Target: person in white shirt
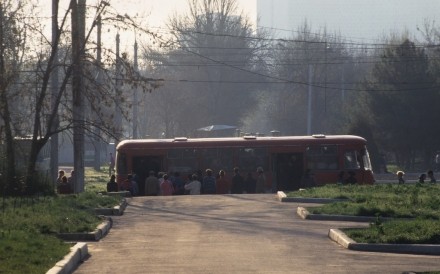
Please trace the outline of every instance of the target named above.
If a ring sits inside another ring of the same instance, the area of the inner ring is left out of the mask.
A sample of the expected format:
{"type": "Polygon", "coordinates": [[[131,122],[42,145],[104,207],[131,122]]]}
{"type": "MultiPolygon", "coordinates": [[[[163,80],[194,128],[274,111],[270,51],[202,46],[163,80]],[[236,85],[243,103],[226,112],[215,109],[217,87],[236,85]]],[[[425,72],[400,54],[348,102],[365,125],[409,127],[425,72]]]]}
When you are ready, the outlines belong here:
{"type": "Polygon", "coordinates": [[[185,190],[188,190],[190,195],[200,195],[201,184],[199,180],[198,182],[198,176],[195,174],[193,174],[191,178],[192,179],[190,183],[189,183],[184,186],[185,190]]]}

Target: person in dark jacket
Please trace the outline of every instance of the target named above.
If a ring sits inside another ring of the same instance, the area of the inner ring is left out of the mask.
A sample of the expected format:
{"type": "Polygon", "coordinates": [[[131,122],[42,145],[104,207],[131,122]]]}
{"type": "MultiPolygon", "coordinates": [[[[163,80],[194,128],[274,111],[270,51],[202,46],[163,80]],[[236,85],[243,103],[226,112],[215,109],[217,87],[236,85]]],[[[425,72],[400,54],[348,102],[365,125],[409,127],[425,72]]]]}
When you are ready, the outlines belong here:
{"type": "Polygon", "coordinates": [[[212,169],[208,169],[205,171],[206,175],[202,181],[202,190],[203,194],[216,194],[216,180],[212,173],[212,169]]]}
{"type": "Polygon", "coordinates": [[[240,174],[239,169],[240,168],[236,167],[234,169],[234,175],[232,178],[231,194],[242,194],[244,189],[244,180],[242,176],[240,174]]]}
{"type": "Polygon", "coordinates": [[[118,192],[118,186],[115,180],[116,179],[115,175],[111,175],[110,181],[107,184],[107,192],[118,192]]]}

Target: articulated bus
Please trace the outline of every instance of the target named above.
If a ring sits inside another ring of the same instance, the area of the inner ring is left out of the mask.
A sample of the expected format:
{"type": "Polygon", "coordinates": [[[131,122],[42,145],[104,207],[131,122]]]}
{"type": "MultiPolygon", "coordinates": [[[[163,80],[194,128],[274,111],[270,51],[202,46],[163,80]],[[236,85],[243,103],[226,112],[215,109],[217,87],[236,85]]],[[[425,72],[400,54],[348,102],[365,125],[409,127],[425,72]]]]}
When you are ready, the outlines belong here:
{"type": "MultiPolygon", "coordinates": [[[[238,167],[242,176],[245,177],[250,171],[256,179],[256,169],[260,166],[264,170],[267,182],[267,188],[273,192],[282,191],[296,190],[302,187],[301,180],[305,173],[312,172],[316,186],[337,182],[339,172],[344,171],[346,177],[353,172],[358,183],[365,184],[374,184],[374,178],[366,145],[366,140],[361,137],[349,135],[337,135],[333,136],[319,135],[311,136],[297,136],[263,137],[250,136],[227,138],[206,138],[192,139],[183,137],[172,139],[150,139],[126,140],[119,143],[116,149],[116,177],[119,184],[126,179],[128,174],[135,173],[139,178],[139,182],[143,182],[150,170],[157,172],[179,172],[182,176],[211,169],[216,173],[220,170],[225,170],[229,181],[232,177],[234,167],[238,167]]],[[[143,183],[139,186],[142,194],[143,183]]]]}

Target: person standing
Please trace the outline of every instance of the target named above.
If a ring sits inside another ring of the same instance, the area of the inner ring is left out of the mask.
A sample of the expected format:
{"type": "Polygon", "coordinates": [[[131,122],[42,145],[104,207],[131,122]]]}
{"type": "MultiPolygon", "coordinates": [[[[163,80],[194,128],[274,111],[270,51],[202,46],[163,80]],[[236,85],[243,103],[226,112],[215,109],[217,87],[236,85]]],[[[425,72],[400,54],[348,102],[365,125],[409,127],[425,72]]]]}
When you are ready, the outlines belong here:
{"type": "Polygon", "coordinates": [[[74,170],[71,170],[70,175],[71,176],[67,178],[67,183],[68,183],[71,190],[73,191],[75,188],[75,184],[74,186],[75,182],[75,174],[74,170]]]}
{"type": "Polygon", "coordinates": [[[266,179],[263,168],[262,167],[258,167],[257,169],[257,173],[258,175],[256,185],[256,193],[265,193],[266,181],[266,179]]]}
{"type": "Polygon", "coordinates": [[[423,173],[422,175],[421,173],[418,179],[418,183],[420,184],[424,184],[425,182],[426,176],[427,175],[423,173]]]}
{"type": "Polygon", "coordinates": [[[403,184],[405,183],[404,176],[404,172],[402,171],[397,171],[396,175],[397,175],[398,180],[398,184],[403,184]]]}
{"type": "Polygon", "coordinates": [[[110,181],[107,184],[107,192],[118,192],[118,186],[115,180],[116,179],[115,175],[111,175],[110,181]]]}
{"type": "Polygon", "coordinates": [[[256,181],[254,177],[253,177],[251,172],[248,172],[247,176],[245,180],[245,185],[246,193],[256,193],[256,181]]]}
{"type": "Polygon", "coordinates": [[[130,182],[131,184],[131,192],[132,196],[137,196],[139,193],[139,188],[137,182],[136,175],[134,172],[131,176],[130,182]]]}
{"type": "Polygon", "coordinates": [[[191,177],[191,182],[188,183],[184,185],[185,190],[188,190],[190,195],[200,195],[201,191],[201,184],[199,180],[198,182],[198,176],[195,174],[194,173],[191,177]]]}
{"type": "Polygon", "coordinates": [[[184,184],[185,184],[183,180],[180,176],[180,173],[178,172],[174,172],[174,175],[172,180],[171,180],[173,184],[174,190],[175,191],[174,194],[177,195],[183,195],[185,190],[184,188],[184,184]]]}
{"type": "Polygon", "coordinates": [[[163,180],[160,184],[161,195],[164,196],[169,196],[173,195],[174,191],[173,185],[171,181],[169,180],[169,176],[166,174],[163,175],[163,180]]]}
{"type": "Polygon", "coordinates": [[[212,169],[208,169],[205,171],[206,175],[203,179],[202,184],[202,188],[203,194],[216,194],[216,180],[212,173],[212,169]]]}
{"type": "Polygon", "coordinates": [[[435,180],[434,174],[432,170],[429,170],[427,173],[427,175],[430,181],[430,183],[436,183],[436,178],[435,180]]]}
{"type": "Polygon", "coordinates": [[[228,180],[226,179],[224,170],[220,170],[218,180],[217,178],[216,185],[216,193],[219,194],[228,194],[229,192],[230,184],[228,180]]]}
{"type": "Polygon", "coordinates": [[[159,189],[160,185],[159,181],[157,177],[155,177],[155,173],[152,169],[150,172],[149,170],[149,175],[146,179],[145,182],[145,195],[150,196],[157,196],[159,193],[159,189]]]}
{"type": "Polygon", "coordinates": [[[62,183],[62,179],[65,175],[65,171],[63,170],[59,170],[58,172],[58,176],[56,180],[56,183],[57,185],[62,183]]]}
{"type": "Polygon", "coordinates": [[[234,169],[234,175],[232,178],[231,194],[242,194],[244,189],[244,180],[242,176],[240,174],[239,169],[240,168],[236,167],[234,169]]]}
{"type": "Polygon", "coordinates": [[[64,175],[61,179],[61,183],[57,185],[57,190],[59,194],[69,194],[73,193],[73,189],[72,189],[70,184],[68,182],[68,178],[65,176],[64,175]]]}

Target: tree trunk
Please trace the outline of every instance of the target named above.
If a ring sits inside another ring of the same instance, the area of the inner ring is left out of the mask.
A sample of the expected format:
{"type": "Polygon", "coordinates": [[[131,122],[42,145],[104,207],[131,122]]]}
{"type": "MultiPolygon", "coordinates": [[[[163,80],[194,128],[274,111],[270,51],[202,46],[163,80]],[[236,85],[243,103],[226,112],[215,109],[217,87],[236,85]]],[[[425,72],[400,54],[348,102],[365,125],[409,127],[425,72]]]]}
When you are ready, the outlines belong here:
{"type": "MultiPolygon", "coordinates": [[[[52,0],[52,52],[56,52],[54,54],[53,70],[51,76],[51,104],[52,112],[57,112],[57,100],[59,87],[58,62],[58,54],[56,50],[54,51],[53,49],[58,46],[58,4],[59,0],[52,0]]],[[[55,184],[58,172],[58,146],[59,144],[58,133],[51,135],[50,148],[50,174],[55,188],[55,184]]],[[[55,114],[55,118],[52,125],[51,131],[55,132],[59,125],[59,119],[58,114],[55,114]]]]}
{"type": "Polygon", "coordinates": [[[75,193],[79,193],[84,191],[84,110],[84,106],[82,93],[83,89],[82,65],[82,61],[84,49],[84,24],[85,14],[82,13],[85,11],[85,0],[78,0],[78,4],[75,0],[71,0],[72,18],[72,56],[74,64],[74,69],[72,82],[73,102],[73,135],[74,157],[74,167],[75,175],[73,180],[74,184],[73,188],[75,193]]]}
{"type": "Polygon", "coordinates": [[[5,151],[5,159],[6,157],[5,166],[5,173],[3,177],[3,181],[4,185],[3,188],[7,193],[18,194],[19,191],[18,186],[18,182],[16,178],[15,158],[14,143],[14,139],[12,130],[11,119],[11,114],[9,110],[8,98],[7,94],[8,88],[8,84],[5,65],[4,53],[5,51],[3,39],[4,39],[4,12],[3,7],[1,2],[0,4],[0,107],[1,117],[4,123],[5,141],[6,150],[5,151]]]}

